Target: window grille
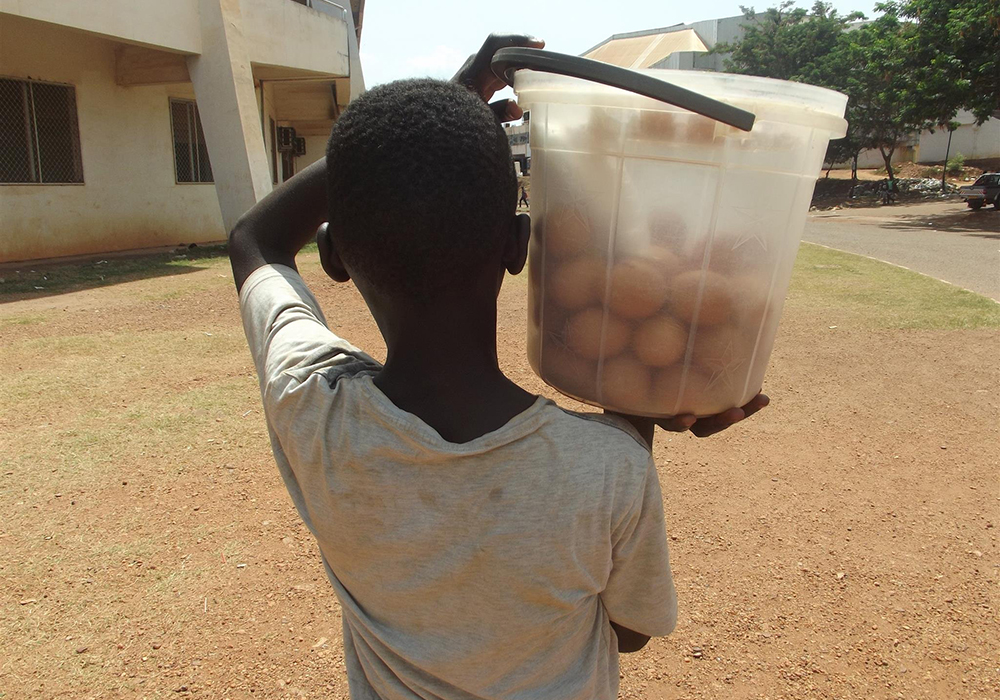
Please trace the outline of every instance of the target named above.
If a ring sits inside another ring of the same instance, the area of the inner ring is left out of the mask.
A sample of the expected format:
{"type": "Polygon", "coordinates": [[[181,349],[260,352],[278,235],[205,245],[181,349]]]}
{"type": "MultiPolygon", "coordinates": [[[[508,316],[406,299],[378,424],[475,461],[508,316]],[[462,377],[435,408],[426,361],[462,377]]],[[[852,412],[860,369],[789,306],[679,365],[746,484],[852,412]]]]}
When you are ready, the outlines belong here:
{"type": "Polygon", "coordinates": [[[73,86],[30,80],[0,78],[0,184],[75,184],[84,183],[75,90],[73,86]]]}
{"type": "Polygon", "coordinates": [[[196,103],[192,101],[182,100],[170,100],[170,106],[175,168],[175,178],[177,183],[210,183],[214,182],[208,151],[196,103]]]}

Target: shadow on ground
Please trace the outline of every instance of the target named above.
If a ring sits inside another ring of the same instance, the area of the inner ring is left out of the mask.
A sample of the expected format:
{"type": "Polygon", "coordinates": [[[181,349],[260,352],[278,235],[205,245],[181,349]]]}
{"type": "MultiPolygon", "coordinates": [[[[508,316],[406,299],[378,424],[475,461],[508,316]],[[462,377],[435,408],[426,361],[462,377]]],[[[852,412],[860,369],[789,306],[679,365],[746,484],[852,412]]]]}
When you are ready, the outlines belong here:
{"type": "Polygon", "coordinates": [[[900,214],[891,221],[883,221],[878,223],[878,228],[900,230],[927,229],[975,235],[979,237],[1000,239],[1000,210],[983,208],[977,211],[968,209],[960,212],[950,212],[938,214],[900,214]]]}
{"type": "Polygon", "coordinates": [[[172,252],[92,260],[68,263],[50,263],[38,265],[27,262],[21,266],[13,265],[0,269],[0,304],[61,294],[87,289],[104,287],[140,279],[186,274],[205,269],[208,261],[226,257],[227,251],[224,245],[190,248],[181,248],[172,252]]]}

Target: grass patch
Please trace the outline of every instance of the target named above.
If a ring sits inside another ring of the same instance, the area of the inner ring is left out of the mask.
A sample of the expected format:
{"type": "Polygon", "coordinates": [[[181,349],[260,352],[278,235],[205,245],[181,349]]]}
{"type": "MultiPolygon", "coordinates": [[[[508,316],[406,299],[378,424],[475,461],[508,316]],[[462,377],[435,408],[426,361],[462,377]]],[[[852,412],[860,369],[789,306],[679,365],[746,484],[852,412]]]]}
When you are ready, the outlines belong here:
{"type": "Polygon", "coordinates": [[[1000,305],[988,298],[908,270],[852,254],[804,243],[799,250],[787,303],[789,308],[802,308],[817,313],[829,313],[830,318],[849,316],[865,327],[887,329],[935,329],[942,330],[1000,328],[1000,305]]]}
{"type": "Polygon", "coordinates": [[[132,257],[114,257],[104,260],[35,266],[28,262],[22,267],[9,269],[0,272],[0,304],[31,296],[42,296],[89,288],[101,287],[134,280],[160,276],[182,274],[221,264],[227,257],[226,246],[217,245],[132,257]]]}

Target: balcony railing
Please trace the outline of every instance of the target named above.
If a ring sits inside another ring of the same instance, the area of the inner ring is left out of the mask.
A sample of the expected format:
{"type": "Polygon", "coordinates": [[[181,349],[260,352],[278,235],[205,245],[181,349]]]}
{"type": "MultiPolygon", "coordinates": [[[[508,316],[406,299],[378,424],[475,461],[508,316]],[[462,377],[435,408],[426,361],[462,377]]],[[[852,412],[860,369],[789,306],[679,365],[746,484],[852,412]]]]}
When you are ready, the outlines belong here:
{"type": "Polygon", "coordinates": [[[347,12],[346,8],[329,0],[291,0],[294,2],[311,8],[323,13],[339,17],[345,20],[347,12]]]}

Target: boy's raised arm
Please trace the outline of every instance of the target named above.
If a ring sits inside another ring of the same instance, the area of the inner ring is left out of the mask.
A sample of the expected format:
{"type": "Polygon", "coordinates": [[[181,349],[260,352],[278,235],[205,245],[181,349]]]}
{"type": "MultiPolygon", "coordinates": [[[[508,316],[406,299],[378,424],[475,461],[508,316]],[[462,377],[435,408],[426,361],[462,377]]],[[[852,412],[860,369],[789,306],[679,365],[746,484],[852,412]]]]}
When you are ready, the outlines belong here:
{"type": "Polygon", "coordinates": [[[294,268],[296,255],[302,247],[314,239],[317,230],[328,218],[326,160],[324,156],[278,187],[243,215],[229,234],[229,253],[237,290],[241,289],[244,282],[255,269],[267,264],[281,264],[294,268]]]}

